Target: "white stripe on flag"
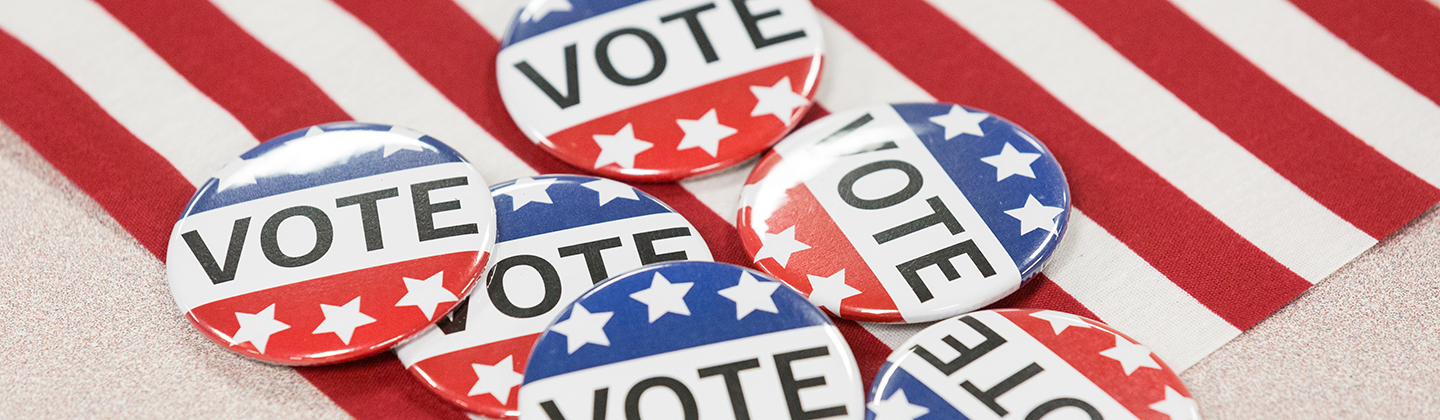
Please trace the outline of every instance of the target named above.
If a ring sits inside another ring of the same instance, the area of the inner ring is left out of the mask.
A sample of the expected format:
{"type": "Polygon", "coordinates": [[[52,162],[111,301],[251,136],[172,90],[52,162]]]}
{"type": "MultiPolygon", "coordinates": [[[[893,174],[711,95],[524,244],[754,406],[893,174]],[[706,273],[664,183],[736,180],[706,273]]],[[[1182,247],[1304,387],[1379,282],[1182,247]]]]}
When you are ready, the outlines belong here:
{"type": "Polygon", "coordinates": [[[495,183],[536,173],[449,101],[413,69],[373,31],[338,6],[324,0],[220,0],[215,2],[228,16],[263,44],[303,72],[344,110],[359,121],[400,125],[434,136],[459,151],[474,163],[487,182],[495,183]]]}
{"type": "Polygon", "coordinates": [[[1395,162],[1433,185],[1440,186],[1440,112],[1440,107],[1353,49],[1293,5],[1281,0],[1171,0],[1183,11],[1300,98],[1395,162]]]}
{"type": "Polygon", "coordinates": [[[1313,284],[1376,243],[1375,239],[1338,217],[1225,135],[1117,52],[1058,5],[1042,0],[1022,0],[1003,2],[933,0],[935,4],[1083,118],[1260,249],[1313,284]]]}
{"type": "Polygon", "coordinates": [[[1185,291],[1166,278],[1122,243],[1078,210],[1072,210],[1068,232],[1044,272],[1052,281],[1085,305],[1106,323],[1148,346],[1175,370],[1182,371],[1242,333],[1238,329],[1212,312],[1185,291]]]}
{"type": "Polygon", "coordinates": [[[255,146],[256,141],[246,128],[225,110],[189,83],[126,28],[95,3],[79,0],[0,2],[0,26],[29,46],[59,69],[119,123],[170,162],[192,184],[201,184],[237,155],[255,146]]]}

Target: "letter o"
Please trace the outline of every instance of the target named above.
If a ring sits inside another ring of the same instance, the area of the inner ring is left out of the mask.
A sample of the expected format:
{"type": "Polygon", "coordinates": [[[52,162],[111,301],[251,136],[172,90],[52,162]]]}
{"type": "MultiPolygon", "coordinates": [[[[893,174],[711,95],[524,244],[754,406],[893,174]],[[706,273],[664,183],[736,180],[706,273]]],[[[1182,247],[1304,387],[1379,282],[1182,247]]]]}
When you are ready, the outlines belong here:
{"type": "Polygon", "coordinates": [[[842,177],[837,187],[838,192],[843,201],[853,207],[861,209],[872,210],[886,208],[901,203],[917,194],[923,185],[923,177],[919,170],[909,163],[897,160],[884,160],[869,163],[854,169],[842,177]],[[899,190],[887,196],[871,200],[861,198],[856,195],[853,189],[855,183],[866,176],[879,171],[889,169],[899,170],[907,176],[907,184],[899,190]]]}
{"type": "Polygon", "coordinates": [[[502,313],[515,318],[530,318],[547,313],[557,305],[561,296],[561,281],[554,267],[546,260],[538,256],[521,254],[509,257],[497,262],[487,278],[487,292],[496,308],[502,313]],[[531,307],[518,307],[509,299],[504,289],[504,279],[507,271],[519,265],[524,265],[533,268],[541,277],[544,288],[544,296],[539,303],[531,307]]]}
{"type": "Polygon", "coordinates": [[[649,389],[658,386],[669,388],[677,397],[682,407],[684,420],[698,420],[698,410],[695,398],[690,390],[681,382],[675,379],[662,376],[649,378],[641,381],[631,388],[626,397],[624,408],[627,420],[641,420],[639,408],[640,397],[649,389]]]}
{"type": "Polygon", "coordinates": [[[271,216],[262,227],[261,238],[262,252],[269,261],[278,266],[290,268],[299,267],[312,263],[325,255],[331,247],[333,239],[333,227],[329,218],[321,209],[310,206],[295,206],[280,211],[271,216]],[[310,251],[298,257],[292,257],[284,254],[278,245],[278,229],[282,222],[289,218],[298,216],[304,217],[310,220],[316,231],[315,243],[310,251]]]}
{"type": "Polygon", "coordinates": [[[628,86],[635,86],[645,84],[659,77],[665,69],[667,62],[666,55],[662,46],[653,34],[638,28],[623,28],[607,34],[598,41],[595,50],[596,61],[601,72],[609,79],[618,84],[628,86]],[[632,35],[642,40],[648,47],[652,55],[652,67],[648,73],[638,78],[629,78],[619,73],[614,67],[609,57],[608,48],[613,40],[622,35],[632,35]]]}

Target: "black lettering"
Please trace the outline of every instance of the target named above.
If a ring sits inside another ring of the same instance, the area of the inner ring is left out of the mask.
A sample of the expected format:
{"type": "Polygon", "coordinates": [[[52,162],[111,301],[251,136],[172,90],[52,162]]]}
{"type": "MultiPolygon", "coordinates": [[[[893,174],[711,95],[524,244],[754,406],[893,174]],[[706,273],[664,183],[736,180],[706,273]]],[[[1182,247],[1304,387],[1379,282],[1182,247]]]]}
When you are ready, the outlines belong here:
{"type": "Polygon", "coordinates": [[[271,216],[262,227],[261,238],[261,244],[263,253],[269,261],[278,266],[291,268],[303,266],[312,263],[322,257],[330,249],[333,239],[333,229],[330,219],[322,210],[311,206],[297,206],[282,210],[271,216]],[[290,257],[281,251],[278,244],[278,228],[284,220],[296,216],[304,217],[310,220],[316,232],[315,243],[310,251],[298,257],[290,257]]]}
{"type": "Polygon", "coordinates": [[[626,397],[624,408],[627,420],[641,420],[639,408],[640,399],[644,392],[653,387],[663,387],[668,388],[674,393],[681,404],[684,420],[698,420],[698,409],[695,398],[689,389],[681,382],[673,378],[660,376],[649,378],[641,381],[631,388],[626,397]]]}
{"type": "Polygon", "coordinates": [[[949,282],[959,278],[961,276],[949,259],[963,255],[967,255],[985,278],[997,274],[993,267],[971,239],[897,265],[896,269],[900,272],[921,302],[931,300],[934,296],[918,274],[919,270],[929,266],[938,266],[949,282]]]}
{"type": "MultiPolygon", "coordinates": [[[[605,420],[606,414],[608,399],[608,388],[601,388],[594,391],[592,414],[592,420],[605,420]]],[[[548,400],[540,403],[542,408],[550,420],[565,420],[565,418],[556,406],[553,400],[548,400]]]]}
{"type": "Polygon", "coordinates": [[[844,202],[853,207],[861,209],[872,210],[887,208],[905,201],[917,194],[923,185],[924,180],[919,170],[907,162],[896,160],[882,160],[863,165],[852,170],[842,177],[837,187],[837,191],[844,202]],[[878,171],[889,169],[899,170],[907,176],[907,182],[905,186],[896,192],[884,197],[872,200],[859,198],[853,190],[854,184],[864,177],[878,171]]]}
{"type": "Polygon", "coordinates": [[[944,343],[948,345],[958,353],[957,357],[949,361],[942,361],[927,349],[919,345],[912,347],[913,352],[946,376],[950,375],[1003,344],[1007,341],[983,323],[968,315],[961,318],[960,320],[985,337],[985,341],[973,348],[968,347],[961,343],[951,335],[947,335],[941,339],[944,343]]]}
{"type": "Polygon", "coordinates": [[[251,218],[247,217],[235,221],[232,228],[232,232],[227,250],[223,270],[219,265],[199,234],[194,230],[183,233],[182,237],[208,276],[212,280],[212,284],[218,284],[233,280],[236,274],[245,239],[248,232],[248,228],[251,218]]]}
{"type": "Polygon", "coordinates": [[[803,405],[799,399],[799,391],[804,388],[822,386],[827,383],[823,376],[800,379],[795,378],[791,363],[797,360],[819,357],[828,356],[829,352],[827,347],[818,347],[779,354],[773,356],[781,386],[790,416],[791,420],[809,420],[847,415],[847,409],[844,405],[827,407],[809,411],[803,410],[803,405]]]}
{"type": "Polygon", "coordinates": [[[464,331],[466,327],[468,315],[468,306],[471,296],[467,296],[452,308],[451,312],[436,322],[437,327],[446,335],[464,331]]]}
{"type": "Polygon", "coordinates": [[[935,196],[926,200],[932,209],[932,213],[928,215],[872,235],[877,244],[882,244],[904,236],[938,224],[944,224],[952,235],[964,232],[963,228],[939,197],[935,196]]]}
{"type": "Polygon", "coordinates": [[[640,261],[644,265],[667,261],[686,260],[688,255],[682,250],[663,254],[655,254],[654,242],[663,239],[669,238],[690,236],[691,232],[688,227],[678,227],[639,233],[633,235],[640,261]]]}
{"type": "Polygon", "coordinates": [[[580,100],[580,95],[578,75],[578,65],[576,45],[572,44],[565,47],[567,94],[563,95],[531,66],[525,60],[514,65],[558,106],[562,109],[578,104],[580,100]]]}
{"type": "Polygon", "coordinates": [[[740,371],[761,367],[757,359],[750,359],[699,369],[698,374],[700,378],[704,378],[719,375],[723,377],[734,415],[735,420],[750,420],[747,404],[743,393],[743,389],[738,375],[740,371]]]}
{"type": "Polygon", "coordinates": [[[411,185],[412,198],[418,235],[421,242],[455,236],[479,233],[478,227],[475,223],[471,223],[439,228],[435,228],[433,217],[435,213],[461,209],[461,203],[457,200],[434,203],[430,201],[429,192],[438,189],[468,185],[468,179],[464,176],[419,183],[411,185]]]}
{"type": "Polygon", "coordinates": [[[377,202],[382,199],[398,197],[398,188],[390,188],[388,189],[380,190],[336,199],[336,207],[340,208],[355,205],[359,205],[362,221],[362,228],[368,252],[383,248],[383,239],[379,219],[377,202]]]}
{"type": "Polygon", "coordinates": [[[605,239],[558,248],[558,252],[561,257],[567,257],[582,254],[593,283],[597,284],[609,278],[608,273],[601,254],[601,250],[621,247],[622,243],[619,236],[605,239]]]}
{"type": "Polygon", "coordinates": [[[538,256],[521,254],[509,257],[500,261],[492,268],[487,280],[487,292],[497,310],[506,315],[515,318],[529,318],[545,314],[558,304],[561,294],[561,281],[554,267],[546,260],[538,256]],[[544,295],[541,301],[534,306],[526,308],[518,307],[510,301],[504,290],[505,275],[510,269],[522,265],[529,266],[539,274],[543,283],[544,295]]]}
{"type": "Polygon", "coordinates": [[[666,23],[678,19],[684,19],[707,63],[717,61],[718,57],[708,37],[698,19],[698,13],[705,11],[715,9],[714,3],[707,3],[707,4],[669,15],[661,17],[661,22],[666,23]]]}
{"type": "Polygon", "coordinates": [[[983,403],[999,416],[1006,416],[1009,412],[996,402],[997,398],[1037,374],[1044,370],[1036,363],[1031,364],[987,390],[982,391],[969,381],[962,382],[961,387],[983,403]]]}
{"type": "Polygon", "coordinates": [[[607,34],[598,41],[595,52],[597,64],[603,75],[615,83],[626,86],[635,86],[647,83],[659,77],[666,67],[666,55],[659,41],[650,33],[638,28],[623,28],[607,34]],[[652,55],[652,67],[648,73],[638,78],[629,78],[619,73],[613,66],[608,53],[609,44],[620,35],[632,35],[642,40],[648,47],[652,55]]]}
{"type": "Polygon", "coordinates": [[[1074,407],[1083,410],[1091,420],[1102,420],[1103,416],[1091,405],[1084,401],[1072,398],[1058,398],[1046,402],[1035,408],[1026,416],[1026,420],[1040,420],[1050,412],[1063,407],[1074,407]]]}
{"type": "Polygon", "coordinates": [[[756,49],[762,48],[787,41],[801,38],[806,36],[803,30],[796,31],[768,38],[761,34],[758,24],[759,20],[780,16],[781,12],[777,9],[758,14],[754,14],[748,7],[746,0],[732,0],[739,16],[746,29],[749,36],[756,49]]]}

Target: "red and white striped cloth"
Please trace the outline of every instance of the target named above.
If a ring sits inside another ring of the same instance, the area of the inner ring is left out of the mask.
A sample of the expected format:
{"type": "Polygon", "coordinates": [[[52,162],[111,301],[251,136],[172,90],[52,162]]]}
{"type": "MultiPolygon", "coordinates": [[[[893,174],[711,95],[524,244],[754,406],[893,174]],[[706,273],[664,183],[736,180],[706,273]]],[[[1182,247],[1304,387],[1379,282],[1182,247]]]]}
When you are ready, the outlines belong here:
{"type": "MultiPolygon", "coordinates": [[[[1422,0],[1008,0],[894,0],[883,2],[815,0],[824,24],[827,60],[813,117],[880,102],[948,101],[986,109],[1024,126],[1053,149],[1071,182],[1075,208],[1068,235],[1044,274],[996,306],[1056,309],[1100,319],[1148,345],[1177,370],[1191,366],[1440,200],[1440,7],[1422,0]]],[[[426,132],[458,148],[493,182],[542,173],[578,172],[535,147],[510,121],[500,100],[493,71],[499,35],[523,0],[97,0],[0,1],[0,118],[162,260],[171,227],[195,187],[240,153],[267,138],[309,125],[346,119],[400,125],[426,132]]],[[[362,418],[421,413],[438,417],[461,416],[414,382],[391,355],[356,363],[296,370],[343,408],[362,418]]],[[[684,213],[710,243],[717,261],[749,265],[732,223],[747,166],[683,183],[638,186],[684,213]]],[[[838,324],[855,351],[867,382],[891,350],[920,327],[842,323],[838,324]]]]}

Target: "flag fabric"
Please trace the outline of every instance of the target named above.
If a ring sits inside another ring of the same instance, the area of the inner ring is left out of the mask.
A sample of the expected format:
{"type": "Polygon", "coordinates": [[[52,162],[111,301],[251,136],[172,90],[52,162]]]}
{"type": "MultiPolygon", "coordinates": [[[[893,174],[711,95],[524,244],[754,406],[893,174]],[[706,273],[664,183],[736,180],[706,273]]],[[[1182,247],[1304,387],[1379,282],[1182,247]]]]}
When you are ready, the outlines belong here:
{"type": "MultiPolygon", "coordinates": [[[[1154,350],[1170,366],[1181,371],[1226,343],[1440,200],[1440,7],[1421,0],[1397,0],[1381,4],[1344,0],[1234,0],[1050,1],[906,0],[883,2],[817,0],[826,51],[815,105],[805,119],[881,103],[945,101],[983,109],[1022,126],[1054,152],[1070,184],[1073,204],[1065,239],[1042,274],[994,307],[1032,307],[1074,313],[1105,322],[1154,350]]],[[[524,1],[216,0],[0,2],[0,119],[160,259],[172,228],[191,195],[229,161],[264,140],[315,124],[352,120],[410,127],[445,142],[476,163],[484,179],[498,181],[549,173],[582,173],[537,148],[508,118],[494,74],[501,35],[524,1]]],[[[674,208],[692,222],[718,261],[750,265],[732,222],[749,165],[698,179],[636,186],[674,208]]],[[[296,369],[342,408],[359,417],[386,417],[405,412],[458,418],[439,398],[383,398],[378,393],[426,392],[417,384],[370,379],[404,370],[391,355],[340,369],[296,369]]],[[[868,381],[892,350],[924,325],[875,325],[836,320],[868,381]]]]}

